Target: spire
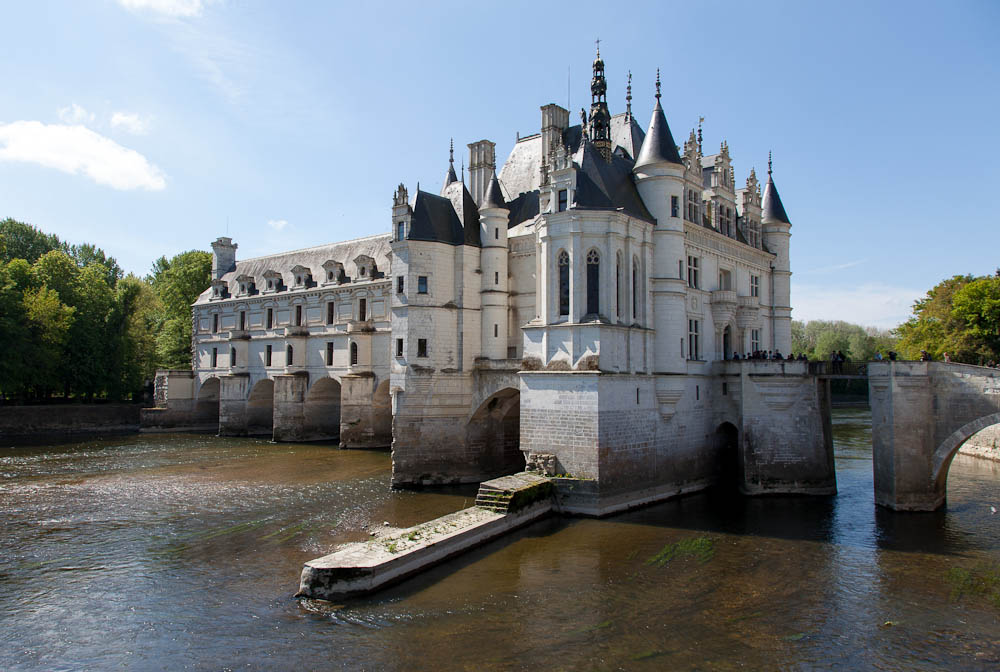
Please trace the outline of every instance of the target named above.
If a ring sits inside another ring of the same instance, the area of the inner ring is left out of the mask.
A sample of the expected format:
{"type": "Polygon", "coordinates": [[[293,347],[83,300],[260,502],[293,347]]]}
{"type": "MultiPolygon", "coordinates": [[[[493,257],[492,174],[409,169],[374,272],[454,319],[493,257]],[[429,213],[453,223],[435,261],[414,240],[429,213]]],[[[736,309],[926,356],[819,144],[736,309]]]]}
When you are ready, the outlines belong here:
{"type": "Polygon", "coordinates": [[[592,96],[592,103],[588,123],[589,137],[606,161],[610,161],[611,155],[610,115],[607,104],[606,97],[607,85],[604,70],[604,64],[599,52],[599,39],[597,53],[593,66],[593,74],[591,86],[592,96]]]}
{"type": "Polygon", "coordinates": [[[627,84],[626,107],[626,120],[630,121],[632,117],[631,110],[631,102],[632,98],[631,89],[631,81],[632,77],[630,69],[627,76],[627,84]]]}
{"type": "Polygon", "coordinates": [[[699,153],[703,153],[703,144],[702,125],[704,121],[704,117],[699,115],[698,130],[697,138],[698,142],[698,149],[699,153]]]}
{"type": "Polygon", "coordinates": [[[682,164],[678,150],[671,133],[660,102],[660,82],[658,69],[656,85],[656,101],[646,137],[635,163],[634,169],[648,165],[660,163],[671,163],[682,164]]]}
{"type": "Polygon", "coordinates": [[[449,166],[445,181],[443,188],[454,182],[458,181],[456,173],[454,170],[454,155],[453,138],[450,143],[449,162],[449,166]]]}
{"type": "Polygon", "coordinates": [[[483,198],[483,202],[479,209],[488,208],[498,208],[505,209],[507,208],[497,176],[494,172],[483,198]]]}
{"type": "Polygon", "coordinates": [[[765,221],[776,221],[791,224],[782,203],[772,177],[772,161],[771,154],[769,151],[768,168],[768,178],[765,187],[762,200],[762,219],[765,221]]]}

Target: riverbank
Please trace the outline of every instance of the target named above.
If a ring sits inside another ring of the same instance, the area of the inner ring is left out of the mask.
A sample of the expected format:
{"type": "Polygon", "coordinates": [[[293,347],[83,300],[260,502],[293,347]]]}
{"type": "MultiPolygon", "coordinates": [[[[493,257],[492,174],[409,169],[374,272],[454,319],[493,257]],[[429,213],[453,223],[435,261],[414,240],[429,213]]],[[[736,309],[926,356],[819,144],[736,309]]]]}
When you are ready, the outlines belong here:
{"type": "Polygon", "coordinates": [[[26,406],[0,405],[0,437],[23,437],[41,435],[89,433],[121,433],[138,432],[142,405],[137,403],[108,403],[86,404],[61,404],[26,406]]]}

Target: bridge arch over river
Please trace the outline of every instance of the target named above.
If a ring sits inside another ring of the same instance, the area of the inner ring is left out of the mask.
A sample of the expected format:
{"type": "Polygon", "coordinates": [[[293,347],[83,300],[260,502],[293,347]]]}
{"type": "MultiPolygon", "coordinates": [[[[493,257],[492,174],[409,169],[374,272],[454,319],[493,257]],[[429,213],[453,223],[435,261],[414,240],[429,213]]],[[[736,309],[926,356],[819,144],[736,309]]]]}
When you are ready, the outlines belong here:
{"type": "Polygon", "coordinates": [[[872,417],[873,464],[876,503],[896,510],[915,511],[933,511],[945,505],[948,470],[955,455],[964,442],[977,432],[1000,421],[1000,370],[970,365],[938,362],[883,362],[868,363],[869,388],[872,417]]]}

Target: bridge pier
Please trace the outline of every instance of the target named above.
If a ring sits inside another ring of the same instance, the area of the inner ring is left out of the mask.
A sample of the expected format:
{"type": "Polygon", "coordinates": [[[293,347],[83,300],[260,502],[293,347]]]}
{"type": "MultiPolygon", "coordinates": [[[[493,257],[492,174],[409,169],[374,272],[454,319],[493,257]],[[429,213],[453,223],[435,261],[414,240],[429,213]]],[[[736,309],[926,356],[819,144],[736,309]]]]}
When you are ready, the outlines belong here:
{"type": "Polygon", "coordinates": [[[954,456],[965,441],[979,430],[1000,421],[1000,371],[983,367],[935,362],[872,362],[868,366],[870,399],[872,415],[873,471],[876,504],[899,511],[933,511],[945,505],[948,469],[954,456]]]}

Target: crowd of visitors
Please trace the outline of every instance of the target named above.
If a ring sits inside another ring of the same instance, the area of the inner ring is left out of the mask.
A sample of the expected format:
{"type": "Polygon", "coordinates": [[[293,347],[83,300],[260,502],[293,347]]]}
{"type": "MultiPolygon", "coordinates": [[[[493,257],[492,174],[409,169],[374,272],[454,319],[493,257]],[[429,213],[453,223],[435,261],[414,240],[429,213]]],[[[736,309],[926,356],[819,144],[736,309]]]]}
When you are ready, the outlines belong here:
{"type": "Polygon", "coordinates": [[[808,357],[802,352],[797,356],[790,354],[784,357],[779,351],[761,350],[755,350],[755,351],[742,354],[737,352],[733,353],[730,359],[735,360],[753,360],[798,361],[808,361],[808,357]]]}

